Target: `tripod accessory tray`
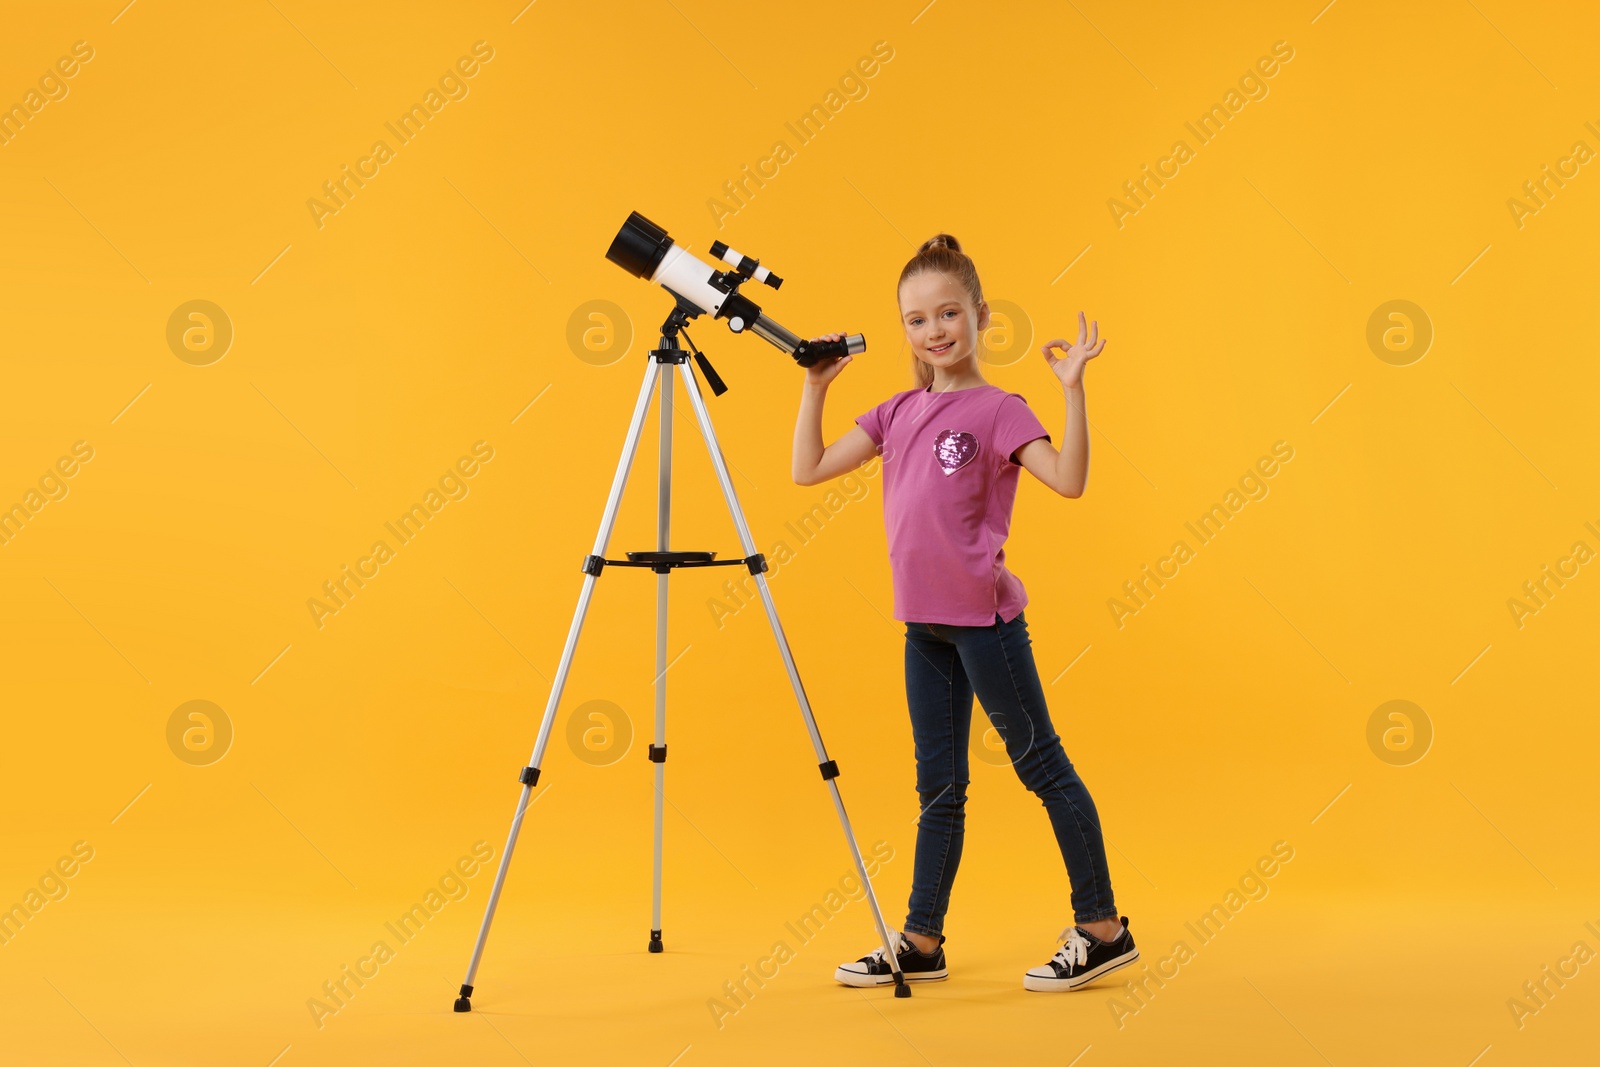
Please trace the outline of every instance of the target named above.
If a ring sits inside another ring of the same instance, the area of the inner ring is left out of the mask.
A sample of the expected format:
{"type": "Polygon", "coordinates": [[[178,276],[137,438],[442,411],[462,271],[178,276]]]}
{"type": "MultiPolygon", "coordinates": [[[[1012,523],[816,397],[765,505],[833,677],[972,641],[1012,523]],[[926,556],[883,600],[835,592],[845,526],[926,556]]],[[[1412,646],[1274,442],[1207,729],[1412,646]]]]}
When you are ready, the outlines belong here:
{"type": "Polygon", "coordinates": [[[592,554],[585,556],[581,569],[584,573],[598,576],[606,565],[616,566],[649,567],[657,574],[668,573],[675,567],[725,566],[745,564],[751,574],[763,573],[769,569],[764,554],[759,553],[746,557],[715,560],[716,552],[700,551],[628,551],[625,560],[608,559],[592,554]]]}

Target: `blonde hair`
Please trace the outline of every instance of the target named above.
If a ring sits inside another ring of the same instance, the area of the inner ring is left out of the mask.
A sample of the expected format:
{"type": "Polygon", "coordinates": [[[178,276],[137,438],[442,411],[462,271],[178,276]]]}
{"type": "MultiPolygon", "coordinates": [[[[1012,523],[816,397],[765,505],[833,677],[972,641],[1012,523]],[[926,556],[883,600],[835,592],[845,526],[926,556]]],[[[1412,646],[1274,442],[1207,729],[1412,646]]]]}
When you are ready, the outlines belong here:
{"type": "MultiPolygon", "coordinates": [[[[929,271],[936,271],[954,278],[965,288],[975,311],[983,301],[982,287],[973,259],[964,252],[956,238],[946,233],[939,233],[925,241],[905,266],[897,284],[897,300],[900,287],[910,278],[929,271]]],[[[919,388],[925,389],[933,382],[933,368],[912,352],[911,365],[913,378],[919,388]]]]}

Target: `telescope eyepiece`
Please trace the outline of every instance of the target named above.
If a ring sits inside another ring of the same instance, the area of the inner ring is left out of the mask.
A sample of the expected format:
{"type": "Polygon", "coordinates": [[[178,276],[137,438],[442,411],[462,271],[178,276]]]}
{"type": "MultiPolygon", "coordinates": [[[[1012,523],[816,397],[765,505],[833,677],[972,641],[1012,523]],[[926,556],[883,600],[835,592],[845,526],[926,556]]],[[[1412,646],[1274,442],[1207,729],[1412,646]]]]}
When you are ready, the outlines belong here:
{"type": "Polygon", "coordinates": [[[865,351],[866,343],[863,334],[851,334],[837,340],[829,341],[803,341],[795,348],[792,354],[797,363],[807,368],[825,359],[859,354],[865,351]]]}

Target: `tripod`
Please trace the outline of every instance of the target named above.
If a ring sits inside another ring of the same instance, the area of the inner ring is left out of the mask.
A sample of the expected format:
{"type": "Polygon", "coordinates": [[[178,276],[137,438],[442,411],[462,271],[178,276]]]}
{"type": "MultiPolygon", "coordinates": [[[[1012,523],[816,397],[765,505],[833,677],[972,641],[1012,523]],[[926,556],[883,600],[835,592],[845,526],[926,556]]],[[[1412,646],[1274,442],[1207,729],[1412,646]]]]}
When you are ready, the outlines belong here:
{"type": "Polygon", "coordinates": [[[695,305],[678,296],[675,309],[663,323],[659,347],[652,350],[592,553],[583,560],[584,582],[529,764],[520,773],[522,788],[455,1011],[470,1012],[475,977],[533,789],[539,778],[545,750],[595,584],[606,566],[650,567],[657,575],[655,730],[648,754],[655,767],[653,905],[649,952],[663,952],[661,913],[665,740],[668,578],[674,568],[745,565],[754,579],[811,739],[821,774],[827,784],[891,970],[897,998],[910,995],[836,782],[839,771],[836,761],[829,760],[766,581],[767,562],[756,548],[738,500],[705,403],[685,353],[677,345],[680,330],[717,396],[727,389],[707,360],[694,346],[683,327],[700,312],[695,305]],[[745,554],[743,558],[714,560],[715,552],[669,550],[673,393],[673,373],[660,373],[667,364],[676,365],[694,411],[745,554]],[[661,402],[658,492],[658,548],[654,551],[629,551],[626,560],[604,559],[623,491],[638,447],[651,396],[659,380],[661,402]]]}

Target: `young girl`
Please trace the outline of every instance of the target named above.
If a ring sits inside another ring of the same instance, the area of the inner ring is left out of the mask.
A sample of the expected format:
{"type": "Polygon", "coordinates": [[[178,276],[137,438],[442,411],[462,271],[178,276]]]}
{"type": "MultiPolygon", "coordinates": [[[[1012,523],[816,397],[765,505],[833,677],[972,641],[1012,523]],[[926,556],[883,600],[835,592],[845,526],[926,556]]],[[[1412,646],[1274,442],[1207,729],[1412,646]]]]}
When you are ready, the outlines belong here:
{"type": "MultiPolygon", "coordinates": [[[[1011,765],[1046,809],[1069,876],[1075,923],[1056,936],[1060,947],[1049,961],[1024,973],[1025,990],[1072,990],[1135,961],[1140,954],[1115,904],[1097,810],[1053,727],[1033,657],[1023,609],[1029,600],[1022,584],[1005,566],[1004,549],[1021,467],[1065,498],[1082,495],[1089,461],[1082,371],[1107,343],[1080,318],[1076,345],[1054,338],[1041,351],[1066,394],[1064,449],[1059,453],[1023,397],[984,381],[976,352],[991,315],[974,264],[953,237],[941,233],[924,243],[901,273],[897,296],[917,387],[894,395],[854,420],[858,425],[825,449],[820,424],[828,385],[854,357],[839,357],[808,368],[794,441],[793,478],[808,486],[848,473],[879,452],[883,458],[884,507],[897,619],[906,623],[905,677],[916,755],[916,786],[921,803],[907,921],[893,939],[901,971],[909,982],[947,979],[942,927],[963,847],[969,735],[974,694],[1004,740],[1011,765]]],[[[893,980],[882,946],[835,971],[838,982],[870,987],[893,980]]]]}

